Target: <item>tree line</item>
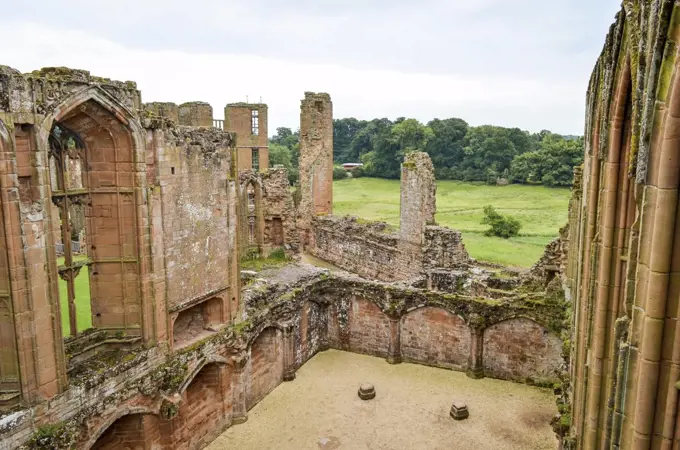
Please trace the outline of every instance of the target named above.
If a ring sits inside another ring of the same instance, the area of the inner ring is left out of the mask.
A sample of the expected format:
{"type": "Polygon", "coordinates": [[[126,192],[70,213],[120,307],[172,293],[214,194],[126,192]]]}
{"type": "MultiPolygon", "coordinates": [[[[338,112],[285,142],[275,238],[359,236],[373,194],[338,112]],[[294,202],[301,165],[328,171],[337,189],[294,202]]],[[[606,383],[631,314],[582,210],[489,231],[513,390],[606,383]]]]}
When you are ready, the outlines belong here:
{"type": "MultiPolygon", "coordinates": [[[[398,118],[394,121],[385,118],[366,121],[353,118],[334,119],[334,162],[338,164],[349,162],[362,162],[364,167],[354,172],[352,176],[368,176],[381,178],[396,179],[400,178],[400,166],[405,154],[414,151],[426,151],[432,159],[437,179],[492,183],[505,182],[554,186],[571,186],[574,168],[582,163],[584,148],[583,138],[576,136],[564,136],[545,130],[538,133],[531,133],[519,129],[487,125],[474,127],[459,118],[436,119],[424,124],[415,119],[398,118]]],[[[296,181],[299,155],[299,132],[293,132],[290,128],[280,127],[270,141],[270,164],[282,164],[289,170],[291,182],[296,181]]]]}

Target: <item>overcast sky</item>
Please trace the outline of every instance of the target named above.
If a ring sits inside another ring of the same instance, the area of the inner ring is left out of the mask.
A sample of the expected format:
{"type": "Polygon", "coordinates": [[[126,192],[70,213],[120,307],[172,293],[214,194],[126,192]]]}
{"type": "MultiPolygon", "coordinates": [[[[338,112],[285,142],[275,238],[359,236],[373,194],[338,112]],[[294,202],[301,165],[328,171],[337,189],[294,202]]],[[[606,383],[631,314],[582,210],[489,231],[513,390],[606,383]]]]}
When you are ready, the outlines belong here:
{"type": "Polygon", "coordinates": [[[66,66],[88,70],[94,75],[137,82],[144,101],[207,101],[213,105],[215,118],[222,118],[225,103],[248,100],[269,103],[271,136],[278,126],[299,127],[299,104],[305,90],[330,92],[336,118],[413,117],[425,122],[433,118],[461,117],[473,125],[492,124],[517,127],[533,131],[547,129],[566,134],[582,134],[586,86],[592,69],[621,0],[162,0],[34,0],[13,3],[11,8],[2,8],[0,26],[5,41],[0,57],[0,62],[25,72],[47,66],[66,66]]]}

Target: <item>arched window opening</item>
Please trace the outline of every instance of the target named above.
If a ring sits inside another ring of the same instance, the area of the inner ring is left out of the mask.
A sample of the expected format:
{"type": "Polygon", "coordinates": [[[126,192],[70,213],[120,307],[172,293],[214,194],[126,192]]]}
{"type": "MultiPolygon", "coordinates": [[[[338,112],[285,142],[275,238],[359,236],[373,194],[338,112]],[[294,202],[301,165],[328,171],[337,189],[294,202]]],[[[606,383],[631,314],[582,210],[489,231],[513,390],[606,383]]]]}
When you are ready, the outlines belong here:
{"type": "Polygon", "coordinates": [[[51,215],[60,288],[59,293],[64,336],[77,337],[83,330],[93,327],[106,332],[108,336],[124,337],[131,342],[140,339],[142,332],[142,318],[139,252],[137,217],[135,147],[132,130],[106,107],[94,100],[88,100],[69,110],[54,121],[49,138],[49,178],[53,207],[51,215]]]}
{"type": "Polygon", "coordinates": [[[88,189],[89,183],[85,180],[86,146],[77,134],[60,124],[54,124],[49,139],[49,154],[50,182],[52,190],[52,201],[58,210],[59,224],[59,232],[55,233],[56,250],[58,261],[58,273],[61,280],[60,287],[60,295],[64,335],[77,336],[79,331],[92,327],[90,298],[89,273],[92,262],[87,255],[87,235],[85,223],[85,206],[91,202],[88,189]]]}
{"type": "Polygon", "coordinates": [[[241,209],[240,213],[241,239],[240,254],[242,258],[251,259],[259,258],[263,250],[264,234],[264,221],[262,207],[262,188],[257,180],[249,179],[242,188],[240,205],[241,209]]]}

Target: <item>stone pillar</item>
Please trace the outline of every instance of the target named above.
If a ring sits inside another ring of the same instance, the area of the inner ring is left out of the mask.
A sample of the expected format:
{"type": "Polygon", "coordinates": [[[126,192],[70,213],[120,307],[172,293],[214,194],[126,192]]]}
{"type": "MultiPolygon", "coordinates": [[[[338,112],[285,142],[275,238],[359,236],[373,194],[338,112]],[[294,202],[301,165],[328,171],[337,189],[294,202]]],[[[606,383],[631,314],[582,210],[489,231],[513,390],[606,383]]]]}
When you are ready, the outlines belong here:
{"type": "Polygon", "coordinates": [[[415,152],[406,155],[402,165],[401,182],[400,213],[400,232],[401,238],[399,242],[400,256],[397,273],[398,279],[409,279],[422,271],[423,263],[423,257],[422,248],[424,240],[425,226],[429,224],[434,224],[434,218],[436,210],[435,198],[436,192],[436,183],[434,175],[434,169],[429,155],[422,152],[415,152]]]}
{"type": "Polygon", "coordinates": [[[232,357],[232,393],[233,397],[232,414],[232,424],[238,424],[245,423],[247,419],[246,390],[248,381],[248,374],[246,367],[250,356],[246,353],[244,353],[232,357]]]}
{"type": "Polygon", "coordinates": [[[296,378],[295,349],[295,328],[293,324],[286,324],[283,329],[283,340],[284,362],[284,366],[283,381],[292,381],[296,378]]]}
{"type": "Polygon", "coordinates": [[[468,362],[468,369],[466,373],[468,377],[476,379],[484,378],[483,357],[483,340],[484,330],[480,328],[471,328],[471,343],[470,354],[468,362]]]}
{"type": "Polygon", "coordinates": [[[213,110],[211,105],[205,102],[196,101],[198,102],[190,102],[179,105],[178,112],[179,124],[181,125],[201,127],[213,127],[213,110]]]}
{"type": "Polygon", "coordinates": [[[401,322],[399,317],[389,317],[390,322],[389,329],[389,345],[388,349],[387,362],[391,364],[398,364],[402,362],[402,359],[400,343],[401,326],[401,322]]]}
{"type": "Polygon", "coordinates": [[[303,246],[310,245],[310,231],[312,219],[317,215],[326,215],[332,213],[333,134],[333,126],[332,103],[329,95],[325,93],[316,93],[306,92],[301,104],[299,179],[301,194],[298,224],[300,231],[303,246]]]}
{"type": "Polygon", "coordinates": [[[423,242],[424,227],[429,224],[433,224],[436,210],[436,183],[433,165],[428,154],[423,152],[415,152],[406,155],[402,165],[401,180],[400,215],[400,230],[402,240],[419,245],[423,242]]]}

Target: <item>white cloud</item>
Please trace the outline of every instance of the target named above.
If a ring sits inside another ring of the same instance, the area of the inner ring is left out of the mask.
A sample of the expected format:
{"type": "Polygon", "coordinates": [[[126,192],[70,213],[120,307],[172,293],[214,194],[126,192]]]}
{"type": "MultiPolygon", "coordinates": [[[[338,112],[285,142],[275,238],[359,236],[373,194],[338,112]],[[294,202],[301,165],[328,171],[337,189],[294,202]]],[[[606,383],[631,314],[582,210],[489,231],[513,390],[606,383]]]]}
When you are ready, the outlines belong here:
{"type": "Polygon", "coordinates": [[[229,102],[260,99],[269,104],[271,135],[277,126],[298,127],[299,103],[305,91],[322,91],[331,93],[336,117],[356,117],[364,119],[405,116],[427,121],[435,117],[460,117],[475,125],[487,123],[518,127],[535,131],[545,128],[564,133],[582,133],[587,73],[579,78],[547,78],[511,75],[502,70],[472,75],[466,73],[432,74],[384,69],[359,69],[340,66],[261,57],[242,54],[190,53],[173,50],[158,50],[130,48],[88,32],[19,21],[4,24],[0,21],[4,36],[12,36],[12,44],[3,47],[3,63],[25,72],[47,66],[66,66],[88,70],[95,75],[137,82],[144,101],[171,101],[177,103],[198,100],[208,101],[212,104],[216,118],[222,118],[224,105],[229,102]]]}

